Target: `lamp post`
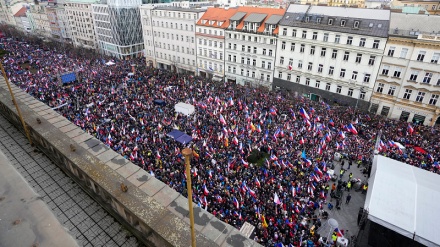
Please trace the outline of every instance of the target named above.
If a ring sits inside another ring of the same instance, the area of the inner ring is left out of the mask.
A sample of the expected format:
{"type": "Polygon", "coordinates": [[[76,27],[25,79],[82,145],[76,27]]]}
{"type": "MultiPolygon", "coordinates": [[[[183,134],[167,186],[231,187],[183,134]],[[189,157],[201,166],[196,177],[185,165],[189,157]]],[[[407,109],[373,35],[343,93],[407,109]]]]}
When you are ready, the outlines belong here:
{"type": "Polygon", "coordinates": [[[192,203],[192,187],[191,180],[190,163],[192,155],[192,151],[190,148],[186,148],[182,150],[182,154],[184,155],[185,159],[186,170],[187,184],[187,189],[188,203],[189,211],[190,223],[192,247],[196,247],[195,233],[194,224],[194,215],[192,203]]]}
{"type": "MultiPolygon", "coordinates": [[[[21,122],[23,126],[26,136],[29,141],[29,142],[33,147],[33,144],[26,124],[23,118],[19,107],[15,99],[15,97],[11,87],[7,76],[2,63],[0,60],[0,68],[4,78],[9,90],[13,103],[15,106],[21,122]]],[[[5,52],[2,50],[0,50],[0,58],[2,58],[5,52]]]]}

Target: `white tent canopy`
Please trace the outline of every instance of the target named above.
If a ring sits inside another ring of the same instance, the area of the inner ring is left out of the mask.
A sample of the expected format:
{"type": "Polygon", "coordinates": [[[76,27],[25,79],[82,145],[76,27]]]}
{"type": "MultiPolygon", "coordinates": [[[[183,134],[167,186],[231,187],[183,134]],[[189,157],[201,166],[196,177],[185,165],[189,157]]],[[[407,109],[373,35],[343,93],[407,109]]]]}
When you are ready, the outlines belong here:
{"type": "Polygon", "coordinates": [[[106,63],[105,64],[109,66],[111,65],[114,65],[115,63],[111,61],[109,61],[106,63]]]}
{"type": "Polygon", "coordinates": [[[418,242],[428,246],[440,246],[440,234],[438,234],[438,228],[440,220],[440,176],[422,169],[388,158],[382,156],[376,155],[373,165],[369,182],[369,187],[364,208],[368,210],[370,220],[418,242]]]}
{"type": "Polygon", "coordinates": [[[194,113],[195,109],[193,105],[184,103],[182,102],[180,102],[175,105],[175,111],[179,113],[185,114],[186,115],[190,115],[194,113]]]}

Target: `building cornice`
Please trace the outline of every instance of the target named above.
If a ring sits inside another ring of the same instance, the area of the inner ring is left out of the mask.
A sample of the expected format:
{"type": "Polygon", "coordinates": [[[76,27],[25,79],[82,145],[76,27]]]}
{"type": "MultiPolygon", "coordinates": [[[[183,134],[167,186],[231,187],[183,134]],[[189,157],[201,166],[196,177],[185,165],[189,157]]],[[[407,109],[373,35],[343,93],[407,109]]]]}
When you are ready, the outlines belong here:
{"type": "Polygon", "coordinates": [[[436,41],[423,40],[423,39],[408,38],[402,37],[390,36],[388,43],[393,44],[399,44],[406,45],[411,44],[415,46],[428,48],[431,46],[436,47],[436,49],[438,49],[437,47],[440,47],[440,42],[436,41]]]}

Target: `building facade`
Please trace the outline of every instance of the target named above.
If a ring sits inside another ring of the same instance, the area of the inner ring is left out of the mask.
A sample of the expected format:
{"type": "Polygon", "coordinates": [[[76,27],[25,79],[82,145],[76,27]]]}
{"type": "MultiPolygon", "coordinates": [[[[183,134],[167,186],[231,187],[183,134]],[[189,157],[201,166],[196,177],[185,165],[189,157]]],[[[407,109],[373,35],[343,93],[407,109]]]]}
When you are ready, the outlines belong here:
{"type": "Polygon", "coordinates": [[[18,30],[20,30],[24,32],[30,32],[31,30],[29,21],[26,15],[27,8],[26,7],[22,7],[21,9],[14,14],[15,22],[15,24],[18,30]]]}
{"type": "Polygon", "coordinates": [[[67,0],[65,3],[65,10],[69,18],[69,23],[71,31],[72,39],[72,43],[77,46],[93,49],[97,48],[97,44],[95,34],[93,18],[92,13],[92,4],[98,3],[98,0],[67,0]]]}
{"type": "Polygon", "coordinates": [[[47,14],[46,10],[47,2],[43,3],[35,4],[30,4],[30,8],[26,13],[31,25],[32,31],[35,34],[44,37],[51,37],[51,29],[49,20],[47,14]]]}
{"type": "Polygon", "coordinates": [[[440,124],[440,67],[439,63],[440,57],[440,34],[437,29],[440,25],[440,16],[394,13],[392,13],[388,43],[387,44],[372,98],[370,112],[392,118],[415,123],[427,125],[431,125],[440,124]]]}
{"type": "Polygon", "coordinates": [[[143,55],[144,46],[142,36],[142,28],[139,7],[143,1],[139,0],[112,0],[107,2],[107,4],[92,4],[92,10],[95,30],[98,48],[102,53],[119,58],[135,57],[139,57],[143,55]]]}
{"type": "Polygon", "coordinates": [[[256,87],[260,86],[271,87],[273,80],[273,74],[275,62],[277,44],[278,24],[285,12],[284,9],[249,7],[239,7],[234,15],[229,20],[229,25],[226,30],[225,41],[226,46],[225,51],[225,64],[226,70],[225,74],[228,81],[232,81],[242,85],[247,85],[256,87]]]}
{"type": "Polygon", "coordinates": [[[386,10],[366,9],[300,5],[290,5],[279,25],[279,35],[275,73],[274,86],[295,91],[301,94],[306,94],[314,100],[322,99],[330,103],[336,103],[346,105],[355,105],[363,109],[368,109],[371,96],[388,36],[390,11],[386,10]]]}
{"type": "Polygon", "coordinates": [[[200,19],[197,23],[196,31],[197,51],[197,62],[199,71],[199,75],[217,80],[224,80],[225,72],[225,31],[229,24],[229,18],[235,14],[237,10],[236,8],[209,8],[200,19]]]}
{"type": "Polygon", "coordinates": [[[148,63],[156,67],[164,69],[172,70],[178,73],[186,73],[197,74],[197,55],[196,51],[197,47],[196,42],[196,24],[207,9],[194,8],[190,5],[184,6],[172,5],[161,5],[157,6],[149,5],[145,5],[141,6],[141,11],[145,48],[145,55],[148,63]]]}
{"type": "Polygon", "coordinates": [[[420,1],[414,0],[397,0],[391,2],[391,6],[392,8],[399,7],[422,7],[431,14],[440,14],[440,3],[439,1],[431,0],[424,0],[420,1]]]}

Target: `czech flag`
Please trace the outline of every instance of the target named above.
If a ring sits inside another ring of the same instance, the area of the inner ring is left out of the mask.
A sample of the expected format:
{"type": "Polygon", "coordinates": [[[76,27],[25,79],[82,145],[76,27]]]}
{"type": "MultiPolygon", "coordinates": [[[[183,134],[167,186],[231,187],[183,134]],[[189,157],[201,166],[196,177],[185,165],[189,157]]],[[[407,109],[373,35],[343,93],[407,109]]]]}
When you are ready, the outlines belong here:
{"type": "Polygon", "coordinates": [[[409,123],[408,125],[408,130],[409,134],[411,134],[412,135],[414,131],[414,129],[409,123]]]}
{"type": "Polygon", "coordinates": [[[302,136],[299,142],[300,144],[304,144],[305,142],[304,138],[302,136]]]}
{"type": "Polygon", "coordinates": [[[343,131],[341,131],[340,130],[339,135],[343,140],[345,137],[345,135],[343,131]]]}
{"type": "Polygon", "coordinates": [[[208,172],[209,178],[212,178],[213,177],[212,172],[212,170],[209,170],[208,172]]]}
{"type": "Polygon", "coordinates": [[[330,119],[328,124],[332,126],[334,126],[335,125],[333,120],[331,119],[330,119]]]}
{"type": "Polygon", "coordinates": [[[236,208],[239,209],[239,204],[238,200],[234,197],[233,199],[233,203],[236,208]]]}
{"type": "Polygon", "coordinates": [[[323,172],[316,166],[315,166],[314,170],[321,178],[323,176],[323,172]]]}
{"type": "Polygon", "coordinates": [[[349,131],[354,134],[357,135],[358,133],[355,127],[350,123],[347,128],[348,130],[349,131]]]}
{"type": "Polygon", "coordinates": [[[252,197],[256,197],[256,194],[254,190],[253,192],[253,190],[249,188],[249,190],[248,190],[250,194],[252,197]]]}
{"type": "Polygon", "coordinates": [[[309,120],[310,118],[307,112],[302,108],[300,110],[300,115],[305,119],[309,120]]]}
{"type": "Polygon", "coordinates": [[[274,161],[278,160],[278,158],[274,155],[272,154],[270,157],[271,160],[274,161]]]}
{"type": "Polygon", "coordinates": [[[225,119],[222,115],[222,113],[219,118],[220,123],[224,125],[226,125],[226,123],[225,119]]]}
{"type": "Polygon", "coordinates": [[[429,160],[434,161],[434,159],[432,155],[430,154],[427,155],[427,156],[429,160]]]}
{"type": "Polygon", "coordinates": [[[282,204],[276,192],[274,195],[274,203],[280,205],[278,204],[282,204]]]}
{"type": "Polygon", "coordinates": [[[206,197],[209,193],[208,188],[207,190],[206,185],[203,185],[204,196],[205,195],[206,197]]]}
{"type": "Polygon", "coordinates": [[[337,228],[333,231],[336,232],[337,236],[340,237],[344,237],[343,233],[337,228]]]}
{"type": "Polygon", "coordinates": [[[319,145],[318,150],[319,151],[317,151],[319,155],[323,155],[321,154],[323,153],[321,145],[319,145]]]}
{"type": "Polygon", "coordinates": [[[258,187],[262,186],[261,185],[259,180],[257,179],[259,178],[255,178],[255,185],[258,187]]]}

